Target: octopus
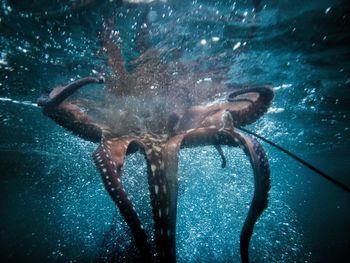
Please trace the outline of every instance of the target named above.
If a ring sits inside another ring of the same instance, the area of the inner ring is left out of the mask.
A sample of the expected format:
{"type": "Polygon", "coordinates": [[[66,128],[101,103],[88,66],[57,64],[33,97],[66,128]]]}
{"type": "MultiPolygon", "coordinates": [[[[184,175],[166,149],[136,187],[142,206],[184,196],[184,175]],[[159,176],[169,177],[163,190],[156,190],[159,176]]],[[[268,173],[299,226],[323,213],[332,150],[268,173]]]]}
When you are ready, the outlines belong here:
{"type": "Polygon", "coordinates": [[[115,16],[105,21],[101,35],[102,50],[105,55],[107,64],[111,70],[109,74],[84,77],[64,85],[55,87],[51,92],[40,97],[37,102],[44,114],[74,134],[86,140],[99,144],[93,155],[93,159],[101,175],[106,190],[130,229],[140,256],[144,262],[176,262],[176,229],[178,186],[178,170],[179,152],[182,148],[213,145],[222,159],[222,166],[227,165],[221,146],[240,147],[248,158],[253,169],[254,183],[254,194],[240,234],[240,252],[242,262],[249,262],[249,245],[255,224],[268,205],[268,194],[270,187],[270,171],[267,157],[261,143],[242,132],[239,128],[256,121],[267,111],[274,97],[273,89],[267,85],[242,85],[228,84],[223,76],[224,70],[216,70],[215,65],[204,70],[195,66],[199,61],[181,61],[179,50],[173,50],[173,57],[169,59],[161,58],[161,51],[151,47],[146,43],[147,27],[143,27],[142,40],[137,39],[140,55],[132,62],[133,70],[127,69],[122,53],[119,32],[114,30],[115,16]],[[156,253],[152,253],[152,248],[139,216],[123,185],[123,167],[126,156],[139,151],[145,155],[150,198],[153,217],[154,245],[156,253]],[[103,85],[103,89],[97,89],[97,85],[103,85]],[[81,89],[91,84],[95,84],[88,88],[81,89]]]}

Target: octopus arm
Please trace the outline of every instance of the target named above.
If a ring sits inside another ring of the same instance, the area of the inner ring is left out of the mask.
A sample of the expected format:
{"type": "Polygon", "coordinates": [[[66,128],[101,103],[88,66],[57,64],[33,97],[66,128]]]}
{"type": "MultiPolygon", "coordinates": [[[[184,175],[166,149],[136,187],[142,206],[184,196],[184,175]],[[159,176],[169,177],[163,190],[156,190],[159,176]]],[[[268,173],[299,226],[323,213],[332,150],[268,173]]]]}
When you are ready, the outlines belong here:
{"type": "Polygon", "coordinates": [[[104,184],[111,197],[118,207],[126,222],[131,230],[137,246],[141,253],[142,261],[170,262],[175,263],[176,259],[175,247],[177,195],[177,176],[178,152],[180,148],[183,136],[179,135],[171,138],[168,142],[157,142],[157,138],[149,135],[138,137],[126,137],[104,140],[94,154],[94,160],[101,173],[104,184]],[[122,168],[124,163],[125,155],[134,152],[137,148],[141,148],[146,157],[148,168],[148,179],[154,223],[154,227],[156,251],[156,258],[151,255],[151,251],[144,231],[139,218],[123,187],[121,177],[122,168]]]}
{"type": "Polygon", "coordinates": [[[60,125],[83,138],[97,143],[101,138],[102,134],[107,128],[93,121],[77,104],[67,100],[72,94],[85,85],[96,83],[103,83],[104,79],[101,77],[85,77],[72,82],[65,86],[61,87],[57,87],[52,90],[48,96],[43,96],[37,100],[38,106],[42,107],[44,113],[60,125]]]}
{"type": "Polygon", "coordinates": [[[175,124],[172,125],[172,130],[176,133],[181,133],[200,127],[215,127],[219,129],[226,126],[228,117],[229,117],[231,126],[240,127],[252,123],[262,116],[266,112],[270,105],[274,95],[272,88],[265,86],[260,87],[253,87],[236,90],[230,93],[226,101],[221,101],[210,104],[193,106],[185,110],[184,113],[175,120],[175,124]]]}
{"type": "Polygon", "coordinates": [[[126,138],[122,139],[114,139],[110,140],[102,139],[101,144],[96,150],[93,155],[95,163],[101,174],[104,185],[112,199],[118,208],[121,214],[130,228],[138,249],[144,262],[152,262],[152,258],[150,246],[148,242],[146,233],[142,226],[140,219],[126,192],[122,183],[122,168],[124,164],[125,156],[127,153],[129,148],[135,148],[135,145],[143,148],[143,145],[138,141],[131,138],[126,138]]]}
{"type": "Polygon", "coordinates": [[[119,78],[122,83],[126,83],[128,79],[129,75],[125,67],[125,62],[123,58],[121,50],[118,43],[119,39],[119,31],[115,30],[114,29],[116,17],[115,11],[112,16],[103,24],[103,30],[101,36],[102,43],[103,49],[107,53],[108,61],[109,66],[115,71],[119,78]]]}
{"type": "Polygon", "coordinates": [[[248,263],[249,259],[248,255],[249,245],[254,228],[256,222],[268,205],[268,193],[270,189],[270,172],[268,160],[265,152],[261,144],[253,138],[248,137],[236,131],[226,132],[229,140],[234,141],[242,148],[248,157],[253,168],[254,178],[254,193],[253,198],[240,235],[240,250],[242,263],[248,263]]]}
{"type": "Polygon", "coordinates": [[[253,168],[254,176],[254,195],[245,221],[241,232],[240,243],[240,247],[242,262],[248,262],[248,252],[249,244],[253,231],[256,222],[266,207],[268,202],[268,192],[270,188],[270,173],[269,166],[266,155],[262,147],[257,141],[231,129],[203,128],[197,128],[180,135],[175,136],[168,141],[164,148],[162,176],[166,179],[167,193],[163,202],[161,213],[167,216],[162,218],[161,223],[163,228],[162,235],[158,237],[160,245],[159,250],[164,257],[160,259],[176,262],[175,247],[176,219],[176,208],[178,188],[177,182],[178,152],[181,147],[192,147],[200,145],[226,145],[235,147],[240,146],[248,157],[253,168]]]}
{"type": "Polygon", "coordinates": [[[250,87],[237,90],[230,93],[227,99],[230,104],[228,108],[233,118],[234,125],[238,127],[253,123],[263,115],[267,110],[270,106],[273,99],[274,95],[273,89],[269,86],[262,86],[258,87],[250,87]]]}
{"type": "Polygon", "coordinates": [[[156,165],[154,165],[152,169],[153,175],[157,180],[154,185],[154,194],[157,204],[154,211],[155,213],[155,230],[156,246],[159,262],[163,262],[176,263],[176,252],[175,248],[176,238],[176,219],[177,207],[178,185],[177,171],[178,169],[178,155],[184,135],[177,135],[168,140],[163,149],[161,161],[156,165]]]}
{"type": "Polygon", "coordinates": [[[65,86],[61,87],[57,87],[51,91],[48,98],[46,97],[42,97],[38,99],[38,106],[42,106],[46,110],[51,110],[57,107],[58,106],[65,100],[79,89],[84,86],[93,83],[104,83],[104,78],[102,77],[86,77],[74,81],[65,86]]]}
{"type": "Polygon", "coordinates": [[[226,158],[222,149],[221,145],[219,144],[215,144],[214,146],[221,158],[222,162],[221,167],[224,168],[226,167],[226,162],[227,164],[226,158]]]}

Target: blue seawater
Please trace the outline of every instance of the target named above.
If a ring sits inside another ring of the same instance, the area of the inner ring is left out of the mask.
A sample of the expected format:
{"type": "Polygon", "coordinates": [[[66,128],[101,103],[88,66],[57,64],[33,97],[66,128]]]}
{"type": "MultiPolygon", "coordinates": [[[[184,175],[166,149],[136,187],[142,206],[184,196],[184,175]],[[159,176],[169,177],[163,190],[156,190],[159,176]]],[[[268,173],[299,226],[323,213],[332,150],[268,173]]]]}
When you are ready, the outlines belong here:
{"type": "MultiPolygon", "coordinates": [[[[1,262],[69,262],[128,261],[134,246],[129,230],[105,190],[91,157],[96,145],[76,137],[45,117],[34,103],[40,95],[58,85],[80,77],[101,72],[110,73],[105,57],[98,55],[101,44],[99,38],[103,21],[114,13],[118,14],[117,24],[123,43],[123,54],[127,63],[139,55],[133,40],[137,34],[137,25],[146,9],[146,4],[134,5],[117,1],[32,1],[0,0],[0,11],[0,249],[1,262]]],[[[183,61],[215,57],[212,67],[229,66],[228,81],[237,84],[248,83],[273,85],[276,95],[271,109],[258,121],[247,128],[291,151],[344,184],[350,187],[350,48],[350,9],[347,1],[328,0],[312,1],[261,1],[263,9],[254,17],[252,1],[169,1],[152,1],[147,9],[150,26],[151,45],[164,51],[165,60],[170,58],[166,50],[181,48],[183,61]]],[[[262,141],[270,161],[272,182],[269,206],[258,221],[251,241],[250,254],[252,262],[350,262],[350,194],[334,185],[273,147],[262,141]]],[[[179,194],[177,228],[177,262],[239,262],[239,235],[253,192],[252,170],[241,149],[223,148],[228,164],[226,168],[221,168],[221,161],[213,147],[205,146],[181,150],[179,168],[179,194]]],[[[127,157],[124,174],[126,187],[152,239],[152,218],[147,189],[146,166],[142,155],[137,153],[127,157]]]]}

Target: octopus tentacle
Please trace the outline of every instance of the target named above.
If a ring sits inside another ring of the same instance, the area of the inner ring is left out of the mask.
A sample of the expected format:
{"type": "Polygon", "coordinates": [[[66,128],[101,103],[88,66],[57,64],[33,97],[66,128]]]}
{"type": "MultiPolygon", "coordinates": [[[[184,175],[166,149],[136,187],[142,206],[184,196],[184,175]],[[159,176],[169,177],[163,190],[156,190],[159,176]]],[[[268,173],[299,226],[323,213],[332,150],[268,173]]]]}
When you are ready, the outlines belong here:
{"type": "Polygon", "coordinates": [[[75,92],[80,88],[86,85],[93,83],[104,83],[105,79],[101,76],[97,77],[85,77],[74,81],[65,86],[56,88],[50,93],[49,97],[42,97],[38,99],[38,106],[40,106],[44,108],[44,110],[51,110],[56,107],[60,105],[61,103],[75,92]]]}
{"type": "Polygon", "coordinates": [[[266,112],[269,107],[274,96],[274,93],[272,88],[268,86],[259,86],[255,87],[250,87],[237,90],[230,93],[227,99],[231,104],[242,102],[242,107],[237,107],[230,111],[234,121],[234,126],[243,126],[252,123],[258,119],[266,112]],[[247,102],[246,104],[243,102],[247,102]]]}
{"type": "Polygon", "coordinates": [[[107,128],[100,124],[96,123],[83,111],[75,103],[64,101],[66,99],[81,87],[93,83],[101,83],[104,81],[103,77],[85,77],[72,82],[65,86],[61,87],[57,87],[51,91],[49,95],[41,97],[38,101],[38,106],[42,107],[44,114],[48,116],[60,125],[81,137],[90,141],[97,142],[101,139],[102,133],[108,130],[107,128]]]}
{"type": "Polygon", "coordinates": [[[182,146],[191,146],[203,143],[213,144],[207,140],[208,137],[207,131],[210,130],[215,133],[218,129],[209,129],[201,128],[199,129],[195,129],[187,133],[177,135],[168,140],[163,149],[161,162],[159,166],[154,166],[154,174],[159,174],[160,184],[155,184],[156,194],[159,202],[158,206],[159,210],[156,211],[156,219],[157,224],[155,224],[157,253],[158,253],[160,262],[167,262],[176,263],[176,219],[177,209],[178,187],[178,178],[177,174],[178,168],[178,155],[179,151],[182,146]]]}
{"type": "Polygon", "coordinates": [[[267,86],[260,87],[253,87],[236,90],[230,93],[228,97],[228,101],[222,102],[217,102],[210,105],[201,105],[193,106],[185,110],[178,120],[176,124],[173,128],[177,133],[185,132],[198,127],[210,127],[214,126],[218,129],[222,127],[228,117],[232,120],[232,125],[238,127],[246,125],[255,121],[263,115],[267,110],[273,98],[274,94],[273,89],[267,86]]]}
{"type": "Polygon", "coordinates": [[[135,43],[139,52],[142,53],[146,52],[150,47],[150,32],[149,28],[150,24],[149,19],[150,6],[149,5],[145,5],[143,10],[140,15],[141,17],[141,21],[142,22],[138,23],[138,28],[137,32],[138,32],[135,38],[135,43]]]}
{"type": "Polygon", "coordinates": [[[181,147],[191,147],[199,145],[220,144],[231,146],[240,146],[248,157],[253,168],[254,174],[254,195],[245,221],[241,232],[240,241],[240,249],[242,262],[248,262],[248,252],[249,244],[255,224],[258,219],[268,204],[268,192],[270,188],[270,173],[268,161],[265,153],[262,147],[257,141],[231,129],[227,128],[223,129],[211,128],[196,128],[184,134],[176,136],[169,140],[164,149],[163,160],[164,164],[163,175],[166,180],[168,188],[168,195],[166,201],[166,207],[170,208],[170,213],[163,220],[163,224],[164,230],[169,231],[170,235],[162,238],[162,242],[161,251],[171,263],[176,261],[175,248],[176,214],[177,190],[177,178],[178,152],[181,147]]]}
{"type": "Polygon", "coordinates": [[[119,31],[114,30],[116,17],[116,12],[114,12],[112,16],[103,24],[103,30],[101,35],[102,45],[107,54],[108,58],[108,62],[109,66],[113,69],[118,76],[121,82],[124,83],[128,81],[129,75],[125,66],[125,62],[122,55],[121,49],[118,42],[119,40],[119,31]]]}
{"type": "Polygon", "coordinates": [[[156,192],[159,204],[159,210],[157,211],[157,219],[158,223],[155,225],[156,237],[156,245],[160,263],[161,262],[165,262],[176,263],[176,252],[175,247],[176,237],[176,219],[177,207],[178,185],[177,171],[178,169],[178,155],[184,135],[178,135],[171,138],[164,146],[162,154],[162,159],[160,163],[159,168],[154,171],[159,174],[159,183],[155,185],[156,192]]]}
{"type": "Polygon", "coordinates": [[[214,144],[215,149],[216,149],[220,156],[222,161],[221,167],[224,168],[226,167],[226,162],[227,164],[226,158],[220,145],[218,144],[214,144]]]}
{"type": "Polygon", "coordinates": [[[149,187],[151,198],[151,202],[154,220],[154,224],[155,242],[157,255],[156,262],[176,262],[175,253],[175,236],[176,216],[177,194],[177,154],[180,147],[181,140],[181,136],[172,137],[167,143],[165,138],[155,136],[150,134],[147,134],[140,138],[145,148],[145,153],[148,167],[149,179],[149,187]]]}
{"type": "Polygon", "coordinates": [[[248,137],[238,132],[234,131],[228,133],[230,137],[232,137],[235,142],[238,143],[248,157],[253,168],[254,176],[254,195],[245,221],[241,232],[240,239],[240,247],[241,259],[243,263],[249,262],[248,252],[250,240],[253,232],[254,226],[256,222],[262,213],[267,207],[268,203],[268,194],[270,187],[270,171],[268,162],[266,154],[262,146],[257,140],[248,137]]]}
{"type": "Polygon", "coordinates": [[[125,191],[121,180],[122,170],[126,153],[131,143],[137,143],[139,146],[144,147],[140,142],[130,139],[118,139],[108,140],[102,139],[101,144],[96,150],[93,155],[95,163],[101,173],[103,182],[109,194],[119,209],[126,222],[131,230],[137,246],[144,261],[148,262],[152,262],[152,258],[150,246],[147,240],[146,232],[143,228],[140,220],[134,208],[125,191]]]}

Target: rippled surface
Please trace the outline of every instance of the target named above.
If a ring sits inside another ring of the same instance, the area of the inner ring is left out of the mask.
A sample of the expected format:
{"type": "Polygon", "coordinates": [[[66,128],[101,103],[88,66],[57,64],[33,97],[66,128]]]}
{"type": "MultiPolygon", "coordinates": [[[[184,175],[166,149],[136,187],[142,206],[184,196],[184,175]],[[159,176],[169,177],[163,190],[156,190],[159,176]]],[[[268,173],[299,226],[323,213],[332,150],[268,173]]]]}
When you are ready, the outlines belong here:
{"type": "MultiPolygon", "coordinates": [[[[97,146],[75,137],[46,118],[34,104],[41,93],[60,83],[96,72],[108,72],[103,55],[99,55],[100,44],[98,38],[103,19],[120,5],[107,1],[69,10],[54,0],[46,11],[40,0],[30,7],[14,1],[1,1],[0,32],[0,155],[1,175],[0,256],[4,261],[77,262],[93,261],[98,258],[120,260],[132,252],[133,246],[129,231],[106,192],[91,159],[91,153],[97,146]],[[111,255],[111,251],[120,251],[120,258],[111,255]]],[[[253,21],[251,3],[236,1],[189,1],[185,4],[175,2],[154,5],[149,14],[152,45],[162,50],[165,59],[170,59],[170,48],[183,48],[182,61],[204,58],[205,62],[195,66],[200,70],[210,66],[229,66],[228,82],[239,83],[271,84],[275,88],[276,96],[273,106],[267,114],[249,128],[294,152],[339,180],[349,185],[350,145],[349,85],[350,81],[349,52],[349,7],[344,3],[333,1],[306,1],[297,5],[289,2],[263,1],[266,6],[253,21]]],[[[250,248],[252,262],[327,262],[332,261],[347,262],[349,245],[350,196],[270,146],[264,145],[270,160],[272,181],[269,207],[257,223],[250,248]]],[[[253,191],[252,172],[247,159],[239,149],[223,148],[229,165],[222,170],[219,156],[212,147],[193,148],[181,151],[179,174],[180,182],[177,227],[177,254],[179,262],[239,262],[239,234],[253,191]]],[[[125,182],[150,234],[152,226],[144,159],[140,153],[128,157],[125,169],[125,182]]],[[[118,21],[124,48],[124,55],[129,62],[139,54],[132,39],[135,35],[140,13],[145,7],[122,6],[119,10],[118,21]]],[[[62,1],[70,8],[73,1],[62,1]]]]}

